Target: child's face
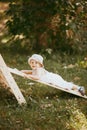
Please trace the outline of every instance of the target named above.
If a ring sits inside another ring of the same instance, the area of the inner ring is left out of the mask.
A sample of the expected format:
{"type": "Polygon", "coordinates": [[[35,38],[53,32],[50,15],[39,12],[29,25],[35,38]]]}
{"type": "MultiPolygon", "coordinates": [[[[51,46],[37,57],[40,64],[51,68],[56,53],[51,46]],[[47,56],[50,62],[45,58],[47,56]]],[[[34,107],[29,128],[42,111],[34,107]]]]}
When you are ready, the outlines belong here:
{"type": "Polygon", "coordinates": [[[32,69],[36,69],[42,66],[40,63],[32,59],[31,61],[30,59],[30,64],[29,64],[32,69]]]}

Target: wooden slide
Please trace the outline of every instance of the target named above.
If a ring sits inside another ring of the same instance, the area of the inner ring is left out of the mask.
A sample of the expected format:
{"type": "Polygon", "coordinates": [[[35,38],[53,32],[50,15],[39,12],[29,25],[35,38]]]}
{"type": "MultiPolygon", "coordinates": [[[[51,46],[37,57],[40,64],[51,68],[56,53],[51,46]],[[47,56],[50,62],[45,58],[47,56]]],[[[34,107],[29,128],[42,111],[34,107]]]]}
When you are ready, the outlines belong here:
{"type": "Polygon", "coordinates": [[[49,86],[63,91],[67,92],[71,94],[73,94],[80,97],[87,99],[87,96],[86,95],[82,96],[80,93],[80,92],[73,90],[67,90],[61,87],[56,86],[48,83],[43,82],[39,80],[34,80],[30,78],[29,77],[27,74],[25,74],[17,69],[16,68],[12,69],[13,68],[8,67],[8,70],[12,73],[16,74],[20,76],[25,77],[29,79],[37,82],[42,83],[49,86]]]}

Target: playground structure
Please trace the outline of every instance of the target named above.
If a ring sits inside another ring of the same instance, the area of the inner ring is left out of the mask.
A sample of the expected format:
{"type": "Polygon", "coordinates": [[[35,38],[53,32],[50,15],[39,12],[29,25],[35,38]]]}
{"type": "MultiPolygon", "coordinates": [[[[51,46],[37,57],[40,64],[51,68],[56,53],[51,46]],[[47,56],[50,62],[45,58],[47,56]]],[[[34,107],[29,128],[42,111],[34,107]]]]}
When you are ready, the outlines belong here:
{"type": "Polygon", "coordinates": [[[13,77],[5,63],[3,58],[0,54],[0,82],[3,87],[10,90],[14,95],[20,105],[25,104],[26,104],[26,101],[19,88],[13,77]]]}
{"type": "Polygon", "coordinates": [[[63,88],[57,86],[47,83],[37,80],[32,80],[34,79],[29,78],[27,74],[25,74],[17,69],[15,67],[14,69],[9,67],[6,65],[4,60],[2,56],[1,55],[0,53],[0,82],[5,89],[6,87],[6,89],[11,91],[14,95],[20,105],[25,104],[26,104],[26,101],[19,88],[11,73],[18,75],[22,77],[25,77],[29,79],[37,82],[42,83],[51,87],[64,91],[77,96],[87,99],[87,96],[86,95],[82,96],[79,92],[72,90],[67,90],[63,88]]]}

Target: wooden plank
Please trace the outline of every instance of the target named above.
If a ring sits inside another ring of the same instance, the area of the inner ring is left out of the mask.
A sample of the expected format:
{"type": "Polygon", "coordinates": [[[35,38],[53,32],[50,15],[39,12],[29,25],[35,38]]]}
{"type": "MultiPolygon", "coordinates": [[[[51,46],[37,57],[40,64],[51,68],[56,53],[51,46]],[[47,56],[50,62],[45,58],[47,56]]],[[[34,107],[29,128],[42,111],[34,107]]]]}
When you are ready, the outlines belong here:
{"type": "Polygon", "coordinates": [[[25,74],[17,69],[15,69],[17,68],[13,69],[9,67],[8,66],[9,71],[14,74],[16,74],[20,76],[25,77],[26,75],[26,79],[27,78],[34,81],[45,84],[46,85],[50,86],[57,89],[67,92],[71,94],[73,94],[80,97],[87,99],[87,96],[86,95],[82,96],[80,93],[80,92],[73,90],[67,90],[61,87],[56,86],[48,83],[43,82],[39,80],[34,80],[30,78],[29,77],[27,74],[25,74]]]}
{"type": "Polygon", "coordinates": [[[9,86],[6,80],[5,79],[5,78],[1,70],[0,71],[0,82],[1,86],[2,86],[7,89],[8,87],[9,89],[9,86]]]}
{"type": "Polygon", "coordinates": [[[21,92],[13,77],[9,71],[4,61],[2,56],[1,55],[0,53],[0,71],[2,74],[6,83],[7,83],[8,88],[9,87],[16,98],[19,104],[21,105],[26,103],[26,101],[21,92]]]}

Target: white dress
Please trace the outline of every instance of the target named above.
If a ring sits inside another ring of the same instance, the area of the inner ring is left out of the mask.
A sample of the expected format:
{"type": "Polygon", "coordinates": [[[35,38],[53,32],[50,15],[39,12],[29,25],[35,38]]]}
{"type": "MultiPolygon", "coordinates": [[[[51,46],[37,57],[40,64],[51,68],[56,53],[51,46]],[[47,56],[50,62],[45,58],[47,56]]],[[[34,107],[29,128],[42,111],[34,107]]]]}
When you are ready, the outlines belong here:
{"type": "Polygon", "coordinates": [[[49,72],[43,68],[42,67],[37,69],[36,69],[32,71],[33,73],[31,74],[36,75],[38,76],[40,81],[54,85],[57,87],[57,86],[65,89],[69,89],[69,90],[73,88],[73,86],[77,86],[71,82],[68,82],[61,77],[60,75],[50,72],[49,72]]]}

